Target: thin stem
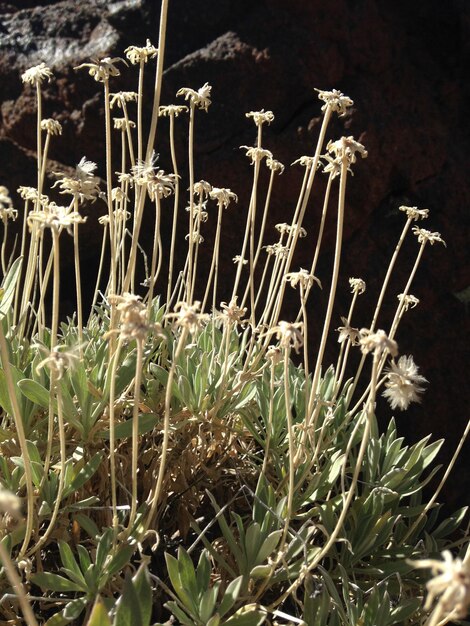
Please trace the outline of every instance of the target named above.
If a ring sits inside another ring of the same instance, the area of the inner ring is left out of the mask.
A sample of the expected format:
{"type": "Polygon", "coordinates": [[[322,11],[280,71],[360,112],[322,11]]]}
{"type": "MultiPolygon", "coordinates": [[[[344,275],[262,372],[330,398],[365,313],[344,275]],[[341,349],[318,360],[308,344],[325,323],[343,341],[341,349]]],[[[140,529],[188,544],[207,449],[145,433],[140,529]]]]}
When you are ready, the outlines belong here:
{"type": "Polygon", "coordinates": [[[173,214],[172,231],[170,248],[169,271],[168,277],[167,298],[166,300],[169,304],[172,287],[175,250],[177,224],[179,200],[179,193],[180,189],[175,147],[174,140],[174,113],[170,113],[170,128],[169,132],[170,136],[170,147],[173,171],[175,178],[175,189],[173,209],[173,214]]]}
{"type": "Polygon", "coordinates": [[[12,586],[15,593],[15,596],[19,603],[27,626],[38,626],[38,623],[34,615],[20,578],[10,557],[5,547],[1,541],[0,543],[0,558],[6,574],[10,583],[12,586]]]}

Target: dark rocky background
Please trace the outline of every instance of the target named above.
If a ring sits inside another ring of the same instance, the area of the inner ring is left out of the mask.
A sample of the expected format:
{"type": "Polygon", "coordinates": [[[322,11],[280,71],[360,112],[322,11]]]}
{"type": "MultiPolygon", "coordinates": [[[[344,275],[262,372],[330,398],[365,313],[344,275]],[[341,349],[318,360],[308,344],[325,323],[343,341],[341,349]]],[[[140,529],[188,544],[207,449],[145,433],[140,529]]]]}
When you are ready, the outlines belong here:
{"type": "MultiPolygon", "coordinates": [[[[208,114],[198,114],[196,134],[196,179],[204,178],[216,186],[228,186],[240,196],[239,205],[225,212],[224,273],[233,273],[231,257],[239,252],[242,219],[249,195],[251,171],[238,146],[254,142],[254,126],[243,115],[249,110],[272,109],[277,119],[266,131],[264,143],[285,165],[314,150],[319,125],[320,105],[312,88],[338,88],[355,100],[352,114],[331,124],[329,138],[352,134],[366,145],[370,156],[355,167],[355,176],[349,179],[342,286],[335,315],[335,326],[348,307],[347,276],[362,276],[369,286],[356,313],[356,325],[366,327],[405,217],[397,210],[402,203],[430,209],[431,217],[422,227],[440,231],[449,246],[429,245],[412,290],[422,303],[406,315],[398,335],[401,354],[412,353],[430,384],[422,403],[397,417],[399,431],[414,440],[431,432],[447,440],[439,461],[447,463],[469,418],[468,363],[468,308],[470,285],[468,250],[470,180],[468,175],[470,4],[465,0],[418,0],[414,2],[374,0],[173,0],[170,4],[162,104],[175,102],[175,91],[183,85],[198,89],[207,80],[213,87],[213,102],[208,114]]],[[[13,191],[21,184],[34,184],[35,116],[34,93],[20,83],[20,72],[44,60],[52,68],[57,79],[45,87],[44,114],[62,121],[64,136],[53,142],[51,170],[75,165],[84,154],[104,167],[104,138],[100,87],[85,72],[75,73],[71,68],[93,56],[118,56],[129,44],[144,45],[147,37],[157,46],[159,2],[150,0],[12,0],[0,2],[0,181],[13,191]]],[[[268,237],[274,241],[273,224],[291,219],[303,171],[292,167],[275,183],[268,237]]],[[[388,327],[396,304],[396,294],[402,291],[418,248],[415,238],[411,236],[402,252],[379,326],[388,327]]],[[[95,216],[106,211],[99,203],[87,210],[90,217],[83,231],[83,260],[93,286],[101,233],[95,216]]],[[[334,234],[334,219],[328,222],[325,246],[318,272],[326,291],[310,303],[310,319],[320,318],[326,298],[334,234]]],[[[445,498],[451,507],[466,503],[469,483],[466,447],[446,489],[445,498]]],[[[305,224],[310,234],[296,260],[299,266],[309,267],[321,204],[321,185],[313,198],[305,224]]],[[[159,125],[161,136],[158,146],[161,168],[170,169],[164,120],[159,125]]],[[[136,74],[126,69],[111,89],[136,89],[136,74]]],[[[177,147],[182,172],[186,158],[182,120],[177,147]]],[[[73,293],[68,291],[64,280],[64,307],[73,306],[73,293]]],[[[205,248],[209,250],[213,235],[208,225],[205,248]]],[[[380,411],[388,420],[392,411],[382,403],[380,411]]],[[[292,292],[291,310],[296,310],[297,294],[292,292]]],[[[206,252],[201,263],[208,265],[210,253],[206,252]]],[[[168,232],[169,219],[164,218],[163,229],[168,232]]]]}

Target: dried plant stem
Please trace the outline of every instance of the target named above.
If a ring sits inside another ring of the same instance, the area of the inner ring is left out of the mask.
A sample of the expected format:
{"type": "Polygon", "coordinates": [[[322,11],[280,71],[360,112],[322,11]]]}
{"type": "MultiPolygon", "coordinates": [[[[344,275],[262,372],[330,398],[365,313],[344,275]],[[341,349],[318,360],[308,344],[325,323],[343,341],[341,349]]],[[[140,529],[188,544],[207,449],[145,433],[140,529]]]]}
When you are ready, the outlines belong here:
{"type": "Polygon", "coordinates": [[[324,353],[330,326],[338,281],[341,256],[344,216],[345,197],[347,176],[348,172],[348,161],[346,157],[342,157],[338,203],[338,209],[335,254],[327,310],[325,314],[323,329],[319,348],[317,354],[317,359],[313,376],[310,397],[307,408],[305,436],[309,427],[315,424],[316,418],[320,409],[320,403],[315,408],[317,389],[319,384],[324,353]]]}
{"type": "Polygon", "coordinates": [[[17,438],[20,448],[24,466],[24,474],[26,486],[27,508],[26,525],[25,534],[22,546],[19,553],[18,559],[22,559],[25,554],[31,539],[34,517],[34,497],[35,497],[32,479],[31,461],[30,460],[22,417],[17,397],[11,369],[9,359],[8,349],[3,329],[3,324],[0,323],[0,351],[1,361],[12,409],[17,438]]]}
{"type": "Polygon", "coordinates": [[[28,200],[25,201],[23,216],[22,233],[21,242],[20,255],[23,260],[22,267],[17,286],[15,290],[14,303],[13,321],[13,325],[16,325],[18,321],[18,315],[19,295],[20,291],[19,286],[22,282],[23,268],[24,263],[26,246],[27,228],[27,217],[29,209],[28,200]]]}
{"type": "Polygon", "coordinates": [[[146,154],[146,160],[150,159],[153,152],[157,127],[163,71],[166,34],[169,0],[162,0],[161,7],[159,27],[159,34],[158,51],[154,92],[154,96],[152,116],[148,139],[146,154]]]}
{"type": "Polygon", "coordinates": [[[63,415],[62,398],[60,388],[60,383],[57,379],[53,370],[51,370],[51,396],[55,395],[57,404],[57,411],[60,453],[60,471],[58,488],[54,506],[49,523],[44,533],[36,543],[30,552],[30,556],[36,553],[45,545],[53,530],[59,513],[64,489],[66,465],[67,457],[65,427],[63,415]]]}
{"type": "MultiPolygon", "coordinates": [[[[348,337],[347,342],[343,341],[340,346],[340,350],[335,369],[335,392],[334,401],[336,399],[343,380],[348,357],[351,345],[351,341],[348,337]]],[[[354,290],[345,325],[350,326],[351,321],[358,295],[358,291],[354,290]]]]}
{"type": "Polygon", "coordinates": [[[223,211],[223,205],[222,201],[218,201],[218,212],[216,230],[211,264],[207,281],[201,309],[204,311],[206,306],[213,279],[213,287],[212,289],[213,293],[212,306],[214,311],[217,303],[217,294],[218,272],[219,260],[220,240],[223,211]]]}
{"type": "Polygon", "coordinates": [[[0,559],[4,568],[9,581],[12,586],[21,609],[27,626],[38,626],[38,623],[35,617],[20,578],[12,561],[4,545],[0,541],[0,559]]]}
{"type": "Polygon", "coordinates": [[[42,131],[41,127],[42,115],[42,99],[40,82],[38,80],[36,84],[37,108],[37,175],[37,184],[38,196],[40,196],[42,192],[43,179],[42,178],[42,131]]]}
{"type": "Polygon", "coordinates": [[[284,391],[286,418],[287,432],[289,451],[289,463],[288,486],[285,520],[283,533],[278,550],[279,554],[283,552],[287,539],[289,528],[293,515],[293,504],[295,480],[295,465],[294,463],[297,451],[295,445],[291,404],[289,368],[290,360],[290,348],[284,348],[284,355],[283,365],[284,373],[284,391]]]}
{"type": "Polygon", "coordinates": [[[188,250],[187,281],[186,295],[185,298],[188,304],[191,304],[190,294],[192,283],[193,260],[194,208],[194,127],[195,105],[193,101],[191,101],[190,106],[188,144],[188,157],[189,179],[189,227],[188,250]]]}
{"type": "Polygon", "coordinates": [[[175,186],[173,210],[172,233],[170,247],[169,270],[168,277],[167,298],[166,300],[169,304],[172,287],[174,263],[176,237],[180,187],[174,139],[174,126],[175,114],[170,112],[169,125],[170,149],[172,162],[173,172],[175,176],[175,186]]]}
{"type": "MultiPolygon", "coordinates": [[[[412,219],[408,218],[403,229],[396,246],[388,267],[377,302],[370,327],[370,332],[374,332],[385,295],[398,255],[403,243],[412,221],[412,219]]],[[[362,371],[366,355],[362,355],[355,377],[353,385],[353,390],[355,390],[362,371]]]]}
{"type": "Polygon", "coordinates": [[[154,237],[150,273],[149,280],[148,303],[148,307],[149,315],[152,305],[155,283],[158,277],[157,266],[157,259],[158,261],[158,266],[161,267],[161,248],[160,225],[161,210],[160,199],[157,194],[155,198],[155,220],[154,237]]]}
{"type": "MultiPolygon", "coordinates": [[[[78,223],[74,223],[73,228],[74,261],[75,269],[76,294],[77,300],[77,322],[78,332],[79,348],[80,354],[82,354],[83,348],[83,312],[81,280],[79,246],[78,227],[78,223]]],[[[78,214],[78,198],[74,197],[74,209],[78,214]]]]}
{"type": "Polygon", "coordinates": [[[128,526],[125,535],[127,538],[130,534],[134,524],[137,510],[138,496],[138,448],[139,426],[139,414],[140,388],[142,379],[143,361],[143,339],[136,339],[137,348],[136,369],[134,381],[134,395],[133,404],[132,427],[132,459],[131,463],[132,481],[132,488],[131,509],[129,517],[128,526]]]}
{"type": "Polygon", "coordinates": [[[145,521],[143,535],[147,532],[155,518],[160,497],[166,465],[170,431],[171,405],[171,401],[173,394],[173,383],[177,364],[180,356],[185,346],[188,333],[188,329],[183,326],[172,361],[166,386],[164,414],[163,437],[160,459],[160,464],[156,484],[150,501],[151,503],[149,512],[145,521]]]}
{"type": "Polygon", "coordinates": [[[3,220],[4,228],[2,244],[1,249],[1,262],[2,272],[3,276],[5,276],[7,269],[6,264],[5,253],[8,231],[8,218],[4,218],[3,220]]]}
{"type": "Polygon", "coordinates": [[[137,128],[138,150],[138,163],[142,163],[143,151],[143,143],[142,139],[143,123],[142,119],[143,91],[143,86],[144,72],[145,62],[144,58],[141,58],[139,65],[138,89],[137,106],[137,128]]]}
{"type": "Polygon", "coordinates": [[[110,437],[109,441],[110,459],[111,502],[112,510],[113,543],[116,545],[118,533],[117,498],[116,463],[116,451],[115,422],[115,406],[116,394],[115,390],[117,369],[119,362],[122,345],[122,338],[119,337],[115,352],[112,356],[110,367],[110,381],[109,404],[109,425],[110,437]]]}
{"type": "Polygon", "coordinates": [[[93,299],[90,310],[89,322],[93,314],[93,310],[96,304],[98,296],[99,290],[99,286],[101,281],[101,277],[104,263],[104,259],[106,246],[107,232],[107,224],[104,225],[100,257],[98,270],[93,299]]]}
{"type": "MultiPolygon", "coordinates": [[[[331,107],[327,106],[323,119],[312,164],[309,171],[304,194],[299,196],[299,200],[294,217],[292,222],[292,226],[297,225],[296,229],[292,228],[289,234],[287,243],[288,251],[288,257],[284,266],[284,274],[289,272],[292,263],[293,257],[308,203],[313,185],[327,128],[332,112],[331,107]]],[[[280,292],[277,297],[276,307],[271,320],[271,325],[276,325],[278,321],[285,291],[285,281],[280,284],[280,292]]]]}
{"type": "MultiPolygon", "coordinates": [[[[104,99],[105,121],[106,162],[106,177],[109,224],[110,256],[110,292],[116,294],[116,279],[117,281],[116,264],[117,260],[116,255],[115,220],[113,208],[112,191],[112,153],[111,130],[111,114],[109,102],[110,93],[109,86],[109,81],[107,77],[104,81],[104,99]]],[[[111,322],[111,327],[113,327],[114,318],[111,322]]]]}

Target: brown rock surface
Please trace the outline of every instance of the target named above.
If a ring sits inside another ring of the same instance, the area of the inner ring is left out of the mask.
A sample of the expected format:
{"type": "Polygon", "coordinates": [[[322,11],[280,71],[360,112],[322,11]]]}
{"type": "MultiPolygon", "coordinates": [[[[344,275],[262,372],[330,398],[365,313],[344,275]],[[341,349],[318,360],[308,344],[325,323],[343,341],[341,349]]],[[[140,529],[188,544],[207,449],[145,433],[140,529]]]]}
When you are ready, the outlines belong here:
{"type": "MultiPolygon", "coordinates": [[[[362,276],[369,286],[357,316],[357,325],[366,326],[403,223],[397,207],[404,204],[429,208],[432,216],[424,227],[441,231],[449,247],[429,247],[412,289],[422,303],[406,316],[398,338],[402,354],[412,353],[431,384],[421,405],[398,417],[399,429],[415,438],[431,432],[448,440],[441,461],[447,463],[468,418],[468,306],[458,295],[470,286],[468,248],[470,184],[466,154],[470,133],[467,119],[470,5],[463,0],[415,2],[289,0],[201,0],[171,2],[162,103],[174,102],[175,91],[182,86],[199,87],[207,80],[213,87],[213,103],[208,113],[197,117],[197,177],[230,188],[240,196],[239,207],[225,214],[224,265],[232,273],[231,257],[239,252],[240,212],[246,209],[251,171],[238,146],[252,143],[256,133],[244,114],[249,110],[272,109],[277,119],[265,133],[265,146],[287,165],[303,154],[311,154],[318,131],[320,107],[312,88],[339,88],[356,101],[351,114],[331,124],[329,138],[352,134],[366,145],[370,158],[358,164],[349,184],[342,285],[334,325],[348,307],[347,276],[362,276]]],[[[50,157],[66,165],[74,165],[84,154],[104,167],[104,134],[102,130],[100,87],[84,73],[74,73],[71,68],[93,56],[119,55],[128,44],[142,45],[148,36],[156,45],[159,3],[148,0],[59,0],[0,2],[0,182],[13,190],[20,184],[34,184],[35,95],[19,81],[20,72],[42,60],[52,67],[57,79],[45,88],[44,111],[64,124],[63,139],[55,142],[50,157]]],[[[302,171],[293,167],[276,181],[270,225],[286,220],[295,205],[302,171]]],[[[402,291],[418,247],[411,239],[403,250],[380,324],[386,327],[393,315],[396,293],[402,291]]],[[[469,488],[463,454],[447,499],[455,504],[469,488]]],[[[326,244],[318,272],[327,290],[335,225],[332,221],[327,228],[326,244]]],[[[87,222],[85,260],[95,258],[101,234],[94,220],[87,222]]],[[[305,224],[313,240],[321,205],[320,193],[313,198],[305,224]]],[[[135,89],[135,75],[125,71],[113,88],[135,89]]],[[[164,139],[158,146],[162,168],[169,169],[168,150],[164,139]]],[[[305,244],[296,262],[308,267],[311,253],[305,244]]],[[[181,137],[177,146],[182,172],[185,167],[185,144],[181,137]]],[[[205,245],[210,246],[212,236],[209,229],[205,245]]],[[[316,305],[312,302],[310,315],[315,318],[316,305]]],[[[390,409],[383,404],[383,414],[390,416],[390,409]]]]}

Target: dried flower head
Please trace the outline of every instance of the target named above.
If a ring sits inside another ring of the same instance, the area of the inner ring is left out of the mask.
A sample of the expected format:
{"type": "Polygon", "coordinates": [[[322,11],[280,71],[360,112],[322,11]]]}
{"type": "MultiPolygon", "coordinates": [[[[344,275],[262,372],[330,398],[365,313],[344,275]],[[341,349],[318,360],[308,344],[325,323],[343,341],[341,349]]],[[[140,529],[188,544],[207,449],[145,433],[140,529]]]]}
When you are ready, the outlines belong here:
{"type": "Polygon", "coordinates": [[[359,295],[364,293],[366,289],[366,284],[364,280],[360,278],[349,277],[349,282],[351,289],[351,293],[358,293],[359,295]]]}
{"type": "Polygon", "coordinates": [[[330,91],[315,89],[318,93],[318,98],[325,103],[321,108],[322,112],[325,112],[329,107],[334,112],[338,113],[339,117],[346,115],[347,109],[355,103],[351,99],[338,90],[334,89],[330,91]]]}
{"type": "MultiPolygon", "coordinates": [[[[457,619],[466,617],[470,603],[470,565],[459,558],[454,558],[449,550],[444,550],[442,554],[443,560],[431,559],[426,559],[415,561],[407,561],[416,568],[429,568],[434,576],[426,585],[428,593],[424,609],[429,610],[436,599],[440,596],[439,603],[443,614],[457,619]]],[[[438,622],[441,624],[448,623],[448,619],[438,622]]]]}
{"type": "Polygon", "coordinates": [[[445,241],[441,238],[441,234],[438,232],[432,232],[414,225],[413,229],[413,233],[418,237],[418,242],[422,244],[430,243],[432,245],[437,242],[441,243],[446,247],[445,241]]]}
{"type": "Polygon", "coordinates": [[[207,112],[211,102],[210,96],[212,87],[206,82],[203,86],[196,91],[190,88],[182,88],[177,92],[176,96],[184,96],[186,100],[190,102],[192,106],[196,107],[203,110],[207,112]]]}
{"type": "Polygon", "coordinates": [[[403,309],[408,312],[409,308],[415,308],[419,303],[420,302],[418,298],[411,294],[402,294],[402,293],[397,296],[398,300],[399,298],[400,303],[403,303],[403,309]]]}
{"type": "Polygon", "coordinates": [[[372,333],[367,329],[360,329],[360,336],[359,343],[361,347],[361,351],[364,355],[372,351],[376,356],[380,356],[387,352],[389,352],[394,358],[398,353],[398,348],[397,344],[393,339],[389,339],[384,330],[378,330],[374,333],[372,333]]]}
{"type": "Polygon", "coordinates": [[[53,76],[52,71],[43,62],[38,65],[30,68],[24,72],[21,76],[22,82],[31,84],[36,86],[41,84],[46,78],[49,83],[53,76]]]}
{"type": "Polygon", "coordinates": [[[301,268],[298,272],[290,272],[285,275],[284,279],[294,288],[299,284],[303,290],[311,288],[315,281],[322,290],[322,285],[320,280],[312,274],[305,269],[301,268]]]}
{"type": "Polygon", "coordinates": [[[272,111],[266,111],[265,112],[263,108],[261,111],[252,111],[245,114],[247,118],[252,118],[256,126],[259,127],[265,123],[270,124],[274,121],[274,115],[272,111]]]}
{"type": "Polygon", "coordinates": [[[153,202],[157,198],[162,198],[167,197],[173,193],[175,189],[176,178],[176,174],[166,174],[162,169],[154,172],[153,176],[148,180],[147,187],[149,195],[153,202]]]}
{"type": "Polygon", "coordinates": [[[279,161],[270,157],[266,159],[266,166],[273,172],[278,174],[282,174],[285,170],[285,166],[279,161]]]}
{"type": "Polygon", "coordinates": [[[247,309],[246,307],[241,308],[237,304],[237,295],[228,303],[222,301],[220,307],[222,311],[215,316],[220,319],[229,324],[238,324],[242,322],[242,320],[246,313],[247,309]]]}
{"type": "Polygon", "coordinates": [[[233,263],[236,264],[247,265],[249,261],[240,255],[236,255],[236,256],[232,258],[233,263]]]}
{"type": "Polygon", "coordinates": [[[382,395],[387,399],[393,409],[406,410],[411,402],[420,402],[419,394],[424,391],[422,384],[428,381],[424,377],[418,374],[418,368],[414,362],[412,355],[408,356],[401,356],[397,363],[393,361],[387,371],[387,381],[385,385],[386,388],[382,395]]]}
{"type": "Polygon", "coordinates": [[[264,158],[268,158],[272,159],[273,157],[272,153],[268,150],[264,149],[260,147],[251,147],[243,145],[239,147],[246,150],[246,156],[251,159],[251,164],[254,164],[256,162],[260,162],[264,158]]]}
{"type": "Polygon", "coordinates": [[[72,225],[86,222],[86,217],[82,217],[78,212],[74,211],[69,207],[60,206],[55,204],[54,202],[50,202],[44,210],[35,210],[30,212],[27,219],[27,224],[31,230],[36,223],[41,231],[45,228],[49,228],[59,233],[64,227],[70,235],[73,235],[72,225]]]}
{"type": "Polygon", "coordinates": [[[201,199],[203,198],[207,198],[212,190],[212,186],[207,181],[201,180],[193,184],[193,193],[199,195],[201,199]]]}
{"type": "Polygon", "coordinates": [[[116,63],[121,62],[127,65],[126,61],[119,57],[110,58],[109,56],[102,59],[92,58],[90,63],[83,63],[73,68],[76,70],[86,68],[88,69],[89,75],[93,77],[95,81],[104,83],[111,77],[115,77],[120,75],[120,70],[116,67],[116,63]]]}
{"type": "Polygon", "coordinates": [[[81,202],[88,200],[94,202],[100,193],[99,182],[99,178],[93,175],[96,168],[96,163],[87,160],[86,157],[82,157],[75,170],[75,175],[71,177],[61,172],[54,172],[55,176],[62,177],[54,183],[53,187],[59,186],[61,190],[60,194],[69,194],[75,197],[81,202]]]}
{"type": "Polygon", "coordinates": [[[159,107],[159,116],[171,116],[178,117],[182,113],[188,111],[188,107],[184,105],[177,105],[172,104],[168,105],[159,107]]]}
{"type": "Polygon", "coordinates": [[[285,349],[294,348],[297,354],[303,345],[303,322],[292,323],[284,321],[280,321],[278,325],[272,328],[268,333],[276,333],[276,337],[280,342],[280,346],[285,349]]]}
{"type": "Polygon", "coordinates": [[[46,131],[50,135],[62,135],[62,125],[58,121],[51,118],[41,120],[40,125],[41,129],[46,131]]]}
{"type": "Polygon", "coordinates": [[[192,334],[196,334],[205,322],[209,321],[210,318],[208,314],[204,314],[200,313],[200,301],[196,301],[191,305],[184,302],[178,302],[175,306],[174,313],[169,313],[164,316],[168,319],[173,319],[176,325],[187,329],[192,334]]]}
{"type": "Polygon", "coordinates": [[[281,258],[287,258],[289,253],[289,248],[277,242],[278,243],[267,245],[264,247],[268,255],[273,255],[277,256],[281,258]]]}
{"type": "MultiPolygon", "coordinates": [[[[339,155],[334,158],[326,154],[321,157],[326,163],[323,169],[323,173],[328,174],[333,178],[337,177],[341,174],[342,164],[342,159],[339,155]]],[[[347,171],[353,176],[353,172],[348,164],[347,171]]]]}
{"type": "Polygon", "coordinates": [[[271,360],[273,366],[274,366],[281,362],[282,358],[282,351],[280,347],[271,345],[272,346],[269,346],[266,352],[266,358],[270,360],[271,360]]]}
{"type": "Polygon", "coordinates": [[[429,209],[419,209],[416,207],[404,206],[400,206],[398,210],[405,212],[407,216],[407,218],[416,221],[428,218],[429,213],[429,209]]]}
{"type": "Polygon", "coordinates": [[[114,128],[118,130],[125,131],[136,127],[136,123],[132,121],[127,118],[124,117],[120,118],[115,117],[114,119],[113,117],[114,128]]]}
{"type": "Polygon", "coordinates": [[[80,360],[79,353],[79,346],[72,347],[65,345],[57,345],[52,350],[48,350],[43,344],[33,344],[32,348],[37,349],[46,354],[45,358],[35,367],[37,372],[46,366],[55,376],[55,380],[61,380],[65,371],[74,368],[80,360]]]}
{"type": "Polygon", "coordinates": [[[344,326],[338,327],[337,330],[339,332],[338,343],[342,343],[348,340],[351,342],[351,345],[359,345],[359,340],[360,334],[358,329],[350,326],[346,317],[341,317],[341,321],[343,322],[344,326]]]}
{"type": "Polygon", "coordinates": [[[367,151],[363,145],[355,140],[352,136],[344,137],[344,136],[334,142],[330,140],[327,145],[327,151],[333,154],[344,162],[345,160],[350,165],[357,161],[356,153],[360,154],[362,158],[366,158],[368,154],[367,151]]]}
{"type": "Polygon", "coordinates": [[[162,334],[160,324],[150,323],[148,319],[148,309],[139,296],[125,292],[122,296],[116,295],[109,296],[109,301],[111,305],[116,307],[116,310],[120,312],[120,328],[109,331],[104,336],[108,337],[115,333],[119,333],[121,339],[125,342],[129,342],[133,340],[144,342],[150,331],[154,331],[158,334],[162,334]]]}
{"type": "Polygon", "coordinates": [[[294,165],[298,164],[308,169],[312,167],[313,164],[316,157],[304,155],[297,159],[291,164],[294,165]]]}
{"type": "MultiPolygon", "coordinates": [[[[148,184],[154,176],[156,171],[156,166],[159,156],[154,150],[149,158],[140,160],[131,168],[132,176],[132,182],[139,186],[143,186],[148,184]]],[[[126,174],[121,174],[118,182],[122,182],[122,176],[126,176],[126,174]]]]}
{"type": "Polygon", "coordinates": [[[9,219],[16,220],[18,213],[13,207],[12,201],[10,197],[8,189],[4,186],[0,186],[0,219],[5,223],[9,219]]]}
{"type": "Polygon", "coordinates": [[[238,196],[228,188],[221,188],[213,187],[209,194],[210,198],[217,201],[218,205],[227,208],[232,200],[238,203],[238,196]]]}
{"type": "Polygon", "coordinates": [[[148,59],[155,58],[158,53],[158,49],[154,47],[148,38],[146,41],[146,46],[142,47],[134,46],[126,47],[125,54],[128,59],[132,64],[147,63],[148,59]]]}
{"type": "Polygon", "coordinates": [[[114,93],[110,93],[110,100],[109,105],[112,110],[116,104],[119,108],[123,109],[126,103],[133,101],[137,101],[138,97],[137,92],[131,91],[121,91],[114,93]]]}

